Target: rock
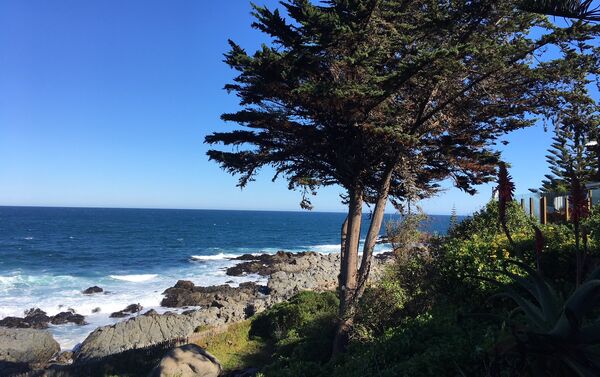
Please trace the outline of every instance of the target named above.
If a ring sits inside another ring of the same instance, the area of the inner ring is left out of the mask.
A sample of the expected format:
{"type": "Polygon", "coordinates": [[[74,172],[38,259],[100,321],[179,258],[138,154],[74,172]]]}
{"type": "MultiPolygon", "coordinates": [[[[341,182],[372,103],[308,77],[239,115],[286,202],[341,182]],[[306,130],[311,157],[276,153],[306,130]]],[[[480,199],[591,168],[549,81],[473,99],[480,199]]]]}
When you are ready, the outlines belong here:
{"type": "Polygon", "coordinates": [[[122,311],[132,313],[137,313],[144,309],[143,308],[140,304],[130,304],[122,311]]]}
{"type": "Polygon", "coordinates": [[[152,309],[151,309],[147,311],[142,315],[147,316],[155,316],[160,314],[156,311],[157,310],[152,309]]]}
{"type": "Polygon", "coordinates": [[[53,338],[51,334],[47,331],[35,329],[16,328],[12,329],[10,328],[0,327],[0,361],[11,363],[44,364],[48,362],[54,355],[60,351],[60,346],[53,338]]]}
{"type": "Polygon", "coordinates": [[[139,312],[144,308],[139,304],[132,304],[130,305],[129,305],[124,309],[120,311],[111,313],[109,317],[112,318],[122,318],[139,312]]]}
{"type": "Polygon", "coordinates": [[[173,376],[186,377],[218,377],[222,371],[222,367],[216,358],[200,347],[194,344],[188,344],[174,349],[168,352],[163,358],[155,369],[151,372],[150,377],[169,377],[173,376]]]}
{"type": "Polygon", "coordinates": [[[18,363],[2,361],[0,359],[0,376],[13,376],[25,374],[31,371],[29,364],[25,363],[18,363]]]}
{"type": "Polygon", "coordinates": [[[6,317],[0,321],[0,326],[12,328],[27,328],[42,329],[46,329],[51,319],[45,312],[37,308],[33,308],[25,311],[25,318],[17,317],[6,317]]]}
{"type": "Polygon", "coordinates": [[[237,302],[241,303],[246,302],[256,297],[260,294],[266,292],[266,287],[260,286],[252,282],[243,283],[236,287],[232,287],[226,284],[222,285],[205,287],[195,286],[192,282],[186,281],[178,281],[175,286],[164,291],[165,298],[161,302],[161,306],[168,307],[174,307],[197,306],[206,308],[213,307],[221,307],[226,305],[225,302],[237,302]]]}
{"type": "Polygon", "coordinates": [[[81,293],[89,295],[91,294],[104,292],[103,291],[103,288],[97,286],[93,286],[86,289],[81,293]]]}
{"type": "Polygon", "coordinates": [[[263,276],[267,276],[279,270],[279,264],[295,264],[296,259],[301,258],[310,253],[296,253],[296,254],[280,251],[275,254],[263,254],[259,255],[245,254],[240,257],[234,258],[237,260],[244,260],[248,261],[236,265],[227,269],[226,271],[227,275],[234,276],[241,276],[247,274],[257,274],[263,276]]]}
{"type": "Polygon", "coordinates": [[[55,363],[60,364],[71,364],[73,361],[73,352],[71,351],[63,351],[58,354],[58,355],[54,360],[55,363]]]}
{"type": "Polygon", "coordinates": [[[13,328],[30,328],[29,324],[25,322],[24,318],[8,316],[1,320],[0,321],[0,326],[4,327],[13,328]]]}
{"type": "Polygon", "coordinates": [[[93,313],[98,313],[102,310],[101,309],[100,307],[97,307],[93,309],[92,312],[93,313]]]}
{"type": "Polygon", "coordinates": [[[65,312],[61,312],[57,314],[51,318],[51,323],[55,325],[59,325],[69,323],[73,323],[79,325],[83,325],[87,324],[84,316],[79,314],[75,314],[69,311],[65,312]]]}
{"type": "Polygon", "coordinates": [[[146,316],[142,315],[111,325],[97,328],[81,343],[75,354],[75,361],[86,360],[122,352],[129,349],[140,348],[174,339],[187,337],[193,333],[195,328],[199,326],[213,326],[225,324],[225,315],[220,313],[215,307],[207,310],[197,310],[187,314],[153,315],[146,316]]]}

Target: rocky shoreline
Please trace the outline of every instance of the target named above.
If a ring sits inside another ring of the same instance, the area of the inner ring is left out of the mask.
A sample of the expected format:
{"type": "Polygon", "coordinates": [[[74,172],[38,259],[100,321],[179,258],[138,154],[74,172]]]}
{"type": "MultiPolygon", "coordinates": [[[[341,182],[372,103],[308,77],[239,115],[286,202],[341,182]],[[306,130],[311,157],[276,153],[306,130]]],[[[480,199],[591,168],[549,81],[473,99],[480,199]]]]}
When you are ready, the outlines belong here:
{"type": "MultiPolygon", "coordinates": [[[[321,254],[313,252],[295,253],[279,252],[275,254],[243,255],[233,259],[240,262],[226,270],[226,275],[231,276],[260,275],[268,278],[267,285],[260,285],[254,282],[246,282],[234,287],[227,284],[203,287],[182,279],[163,292],[164,297],[160,306],[184,311],[179,314],[168,312],[160,314],[153,310],[144,312],[140,305],[134,304],[110,315],[117,318],[129,318],[115,324],[97,328],[71,353],[59,355],[57,344],[47,330],[48,324],[68,323],[85,324],[85,317],[68,310],[50,318],[40,309],[30,309],[24,318],[10,317],[0,320],[0,375],[2,375],[2,362],[21,363],[36,367],[56,363],[76,363],[101,358],[128,350],[141,348],[175,339],[192,337],[204,328],[225,325],[244,320],[274,304],[288,299],[298,292],[306,290],[323,291],[336,289],[340,260],[339,254],[321,254]],[[27,360],[23,359],[25,352],[17,353],[14,349],[29,350],[27,360]]],[[[382,273],[383,267],[390,259],[388,254],[375,255],[371,275],[374,280],[382,273]]],[[[101,287],[89,287],[83,294],[100,293],[101,287]]]]}

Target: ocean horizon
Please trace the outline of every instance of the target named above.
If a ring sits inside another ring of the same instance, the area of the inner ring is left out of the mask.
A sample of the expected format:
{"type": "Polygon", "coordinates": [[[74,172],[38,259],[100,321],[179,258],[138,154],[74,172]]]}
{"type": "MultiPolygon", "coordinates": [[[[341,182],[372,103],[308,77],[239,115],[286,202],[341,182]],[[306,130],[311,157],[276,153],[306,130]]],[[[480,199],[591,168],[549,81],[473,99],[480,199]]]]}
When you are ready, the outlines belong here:
{"type": "MultiPolygon", "coordinates": [[[[96,327],[120,321],[109,317],[110,313],[123,309],[129,304],[140,303],[145,309],[168,310],[160,307],[163,291],[181,279],[193,281],[196,285],[237,284],[244,281],[266,282],[263,277],[250,275],[239,277],[226,276],[225,269],[237,263],[228,259],[245,254],[315,251],[322,253],[339,252],[339,232],[345,213],[338,212],[166,209],[66,207],[27,207],[1,206],[0,211],[0,319],[9,316],[23,316],[24,311],[31,308],[39,308],[51,315],[70,309],[86,317],[87,325],[81,326],[71,324],[49,327],[62,348],[71,348],[80,342],[96,327]],[[82,291],[91,286],[101,286],[106,294],[84,295],[82,291]]],[[[447,231],[450,219],[448,215],[432,215],[424,227],[427,232],[443,234],[447,231]]],[[[391,251],[391,245],[378,244],[375,252],[391,251]]],[[[397,219],[398,215],[386,214],[385,221],[397,219]]],[[[363,239],[367,229],[363,225],[363,239]]]]}

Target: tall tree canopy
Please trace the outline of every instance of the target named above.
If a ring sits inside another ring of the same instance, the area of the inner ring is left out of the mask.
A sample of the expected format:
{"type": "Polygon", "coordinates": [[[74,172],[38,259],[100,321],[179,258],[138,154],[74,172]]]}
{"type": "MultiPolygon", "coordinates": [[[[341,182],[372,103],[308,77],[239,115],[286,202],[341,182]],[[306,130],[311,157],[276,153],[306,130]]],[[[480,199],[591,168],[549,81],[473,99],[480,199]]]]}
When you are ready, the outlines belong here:
{"type": "Polygon", "coordinates": [[[340,314],[339,345],[351,325],[354,307],[367,282],[373,248],[380,230],[387,199],[401,202],[408,198],[425,197],[435,193],[441,180],[449,178],[460,188],[471,193],[475,192],[474,186],[493,179],[499,157],[494,145],[504,133],[534,124],[533,115],[551,112],[550,87],[560,92],[561,77],[568,77],[571,67],[564,57],[532,65],[533,58],[545,45],[562,43],[595,32],[595,28],[579,21],[562,29],[551,24],[543,16],[522,10],[515,1],[469,0],[448,1],[424,0],[329,0],[316,5],[307,0],[291,0],[281,3],[287,14],[284,18],[278,10],[255,6],[253,27],[269,35],[274,43],[250,54],[233,41],[224,61],[240,74],[225,88],[240,97],[241,110],[221,115],[222,119],[242,125],[242,129],[208,135],[206,143],[234,147],[228,150],[209,150],[208,155],[230,173],[240,176],[239,186],[247,185],[263,166],[275,168],[275,177],[285,177],[291,189],[303,189],[302,206],[310,207],[309,194],[321,186],[338,185],[347,191],[348,217],[343,227],[342,265],[340,272],[340,314]],[[364,202],[374,206],[360,265],[358,259],[361,218],[364,202]],[[544,33],[530,33],[533,28],[542,28],[544,33]]]}

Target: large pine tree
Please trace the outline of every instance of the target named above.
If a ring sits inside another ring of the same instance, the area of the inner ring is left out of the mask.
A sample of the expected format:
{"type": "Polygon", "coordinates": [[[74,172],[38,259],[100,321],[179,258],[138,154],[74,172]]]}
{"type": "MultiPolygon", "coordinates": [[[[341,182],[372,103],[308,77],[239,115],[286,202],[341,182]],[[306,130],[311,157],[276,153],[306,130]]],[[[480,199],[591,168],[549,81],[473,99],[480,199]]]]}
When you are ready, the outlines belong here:
{"type": "Polygon", "coordinates": [[[573,74],[570,80],[565,78],[565,89],[556,97],[558,109],[554,115],[553,120],[554,134],[553,141],[546,157],[551,173],[544,176],[547,178],[542,181],[542,186],[539,191],[543,194],[552,193],[568,195],[575,181],[584,186],[598,177],[598,157],[596,149],[588,145],[590,141],[596,141],[600,122],[600,108],[589,92],[591,81],[590,76],[596,74],[598,69],[598,63],[595,57],[584,54],[585,48],[580,41],[576,49],[570,49],[568,53],[578,62],[577,67],[572,70],[573,74]]]}
{"type": "MultiPolygon", "coordinates": [[[[238,95],[242,109],[223,115],[221,119],[239,124],[243,129],[208,135],[205,142],[233,147],[228,150],[209,150],[208,155],[230,173],[239,175],[241,187],[249,183],[261,168],[271,165],[277,177],[286,177],[290,188],[313,194],[319,186],[338,185],[345,189],[349,215],[342,228],[342,264],[340,270],[340,323],[335,350],[340,350],[352,322],[355,305],[367,282],[373,249],[381,227],[387,200],[402,201],[435,193],[439,181],[449,178],[461,189],[474,193],[473,186],[493,179],[499,156],[494,149],[495,142],[507,132],[533,124],[535,120],[525,115],[549,110],[548,87],[560,90],[560,76],[569,76],[570,68],[564,57],[532,66],[531,59],[543,46],[567,41],[596,30],[580,21],[562,29],[549,24],[544,17],[522,11],[513,1],[472,0],[452,1],[414,0],[329,0],[316,5],[307,0],[294,0],[282,3],[288,17],[264,7],[255,7],[255,27],[272,37],[274,43],[250,54],[232,41],[225,62],[240,73],[226,89],[238,95]],[[372,204],[373,212],[360,263],[358,259],[362,213],[364,203],[372,204]],[[547,30],[541,37],[534,37],[530,30],[537,27],[547,30]]],[[[302,206],[310,207],[309,195],[303,195],[302,206]]]]}

